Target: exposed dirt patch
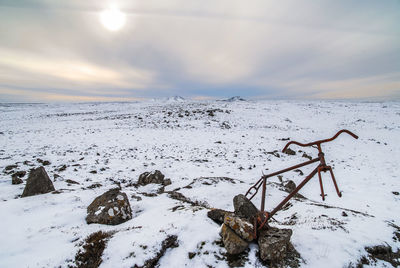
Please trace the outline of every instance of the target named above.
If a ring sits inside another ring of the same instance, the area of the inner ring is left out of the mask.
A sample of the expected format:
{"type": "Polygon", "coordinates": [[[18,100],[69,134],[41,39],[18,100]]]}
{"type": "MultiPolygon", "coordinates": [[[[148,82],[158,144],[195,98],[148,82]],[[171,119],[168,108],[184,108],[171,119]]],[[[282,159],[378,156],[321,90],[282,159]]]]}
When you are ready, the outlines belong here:
{"type": "Polygon", "coordinates": [[[169,235],[162,243],[162,244],[161,248],[159,252],[157,252],[156,256],[150,259],[146,260],[145,264],[142,266],[135,265],[134,267],[137,268],[151,268],[156,267],[159,261],[164,255],[166,251],[170,248],[175,248],[179,246],[178,242],[177,241],[177,236],[173,235],[169,235]]]}
{"type": "Polygon", "coordinates": [[[361,268],[365,266],[363,265],[367,265],[376,266],[378,260],[384,261],[389,263],[394,267],[399,267],[400,265],[400,250],[393,252],[392,248],[388,245],[376,245],[378,246],[367,247],[365,248],[366,252],[367,250],[368,256],[362,256],[355,264],[351,263],[347,266],[350,268],[361,268]]]}
{"type": "Polygon", "coordinates": [[[193,201],[188,198],[181,193],[176,191],[167,191],[164,193],[168,193],[168,196],[173,199],[187,203],[192,205],[193,206],[197,206],[209,209],[210,207],[206,202],[196,201],[198,200],[193,201]]]}
{"type": "Polygon", "coordinates": [[[94,268],[98,267],[102,262],[101,256],[106,246],[107,242],[112,235],[112,233],[99,231],[88,236],[85,241],[82,247],[78,252],[75,257],[75,267],[82,268],[94,268]]]}

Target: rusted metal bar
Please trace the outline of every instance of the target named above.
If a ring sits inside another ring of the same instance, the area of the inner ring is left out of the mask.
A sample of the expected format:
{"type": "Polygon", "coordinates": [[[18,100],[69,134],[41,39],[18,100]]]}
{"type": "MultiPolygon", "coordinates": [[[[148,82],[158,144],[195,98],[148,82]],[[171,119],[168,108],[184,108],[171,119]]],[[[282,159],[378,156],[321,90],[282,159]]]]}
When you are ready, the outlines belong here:
{"type": "Polygon", "coordinates": [[[322,143],[333,141],[335,139],[342,133],[346,133],[350,135],[356,139],[358,139],[358,136],[351,132],[351,131],[344,129],[339,131],[331,138],[329,139],[320,140],[305,144],[294,141],[291,141],[286,144],[282,151],[283,152],[285,152],[288,147],[292,144],[295,144],[299,146],[306,147],[315,145],[319,145],[322,143]]]}
{"type": "Polygon", "coordinates": [[[261,212],[264,212],[265,204],[266,187],[266,181],[267,177],[263,176],[262,191],[261,212]]]}
{"type": "Polygon", "coordinates": [[[301,188],[318,172],[318,167],[314,169],[292,192],[280,203],[269,213],[269,218],[270,218],[286,204],[301,188]]]}
{"type": "Polygon", "coordinates": [[[254,188],[255,192],[250,196],[252,197],[248,198],[250,200],[256,195],[259,189],[263,183],[264,179],[278,175],[282,173],[288,172],[288,171],[296,169],[313,163],[320,161],[320,158],[315,158],[313,159],[300,164],[284,169],[270,174],[264,175],[251,187],[248,190],[245,195],[247,197],[251,192],[254,188]]]}
{"type": "Polygon", "coordinates": [[[320,165],[318,168],[318,174],[320,186],[322,200],[323,200],[324,202],[325,198],[326,195],[324,194],[323,185],[321,173],[322,168],[321,167],[320,165]]]}
{"type": "Polygon", "coordinates": [[[327,167],[330,172],[331,176],[332,179],[336,190],[338,196],[341,197],[342,197],[342,196],[341,192],[340,192],[334,176],[332,168],[329,166],[327,167]]]}
{"type": "Polygon", "coordinates": [[[268,179],[268,177],[272,177],[280,174],[283,173],[299,168],[304,166],[309,165],[316,162],[320,161],[320,158],[318,157],[300,164],[296,165],[290,167],[273,173],[265,175],[268,179]]]}

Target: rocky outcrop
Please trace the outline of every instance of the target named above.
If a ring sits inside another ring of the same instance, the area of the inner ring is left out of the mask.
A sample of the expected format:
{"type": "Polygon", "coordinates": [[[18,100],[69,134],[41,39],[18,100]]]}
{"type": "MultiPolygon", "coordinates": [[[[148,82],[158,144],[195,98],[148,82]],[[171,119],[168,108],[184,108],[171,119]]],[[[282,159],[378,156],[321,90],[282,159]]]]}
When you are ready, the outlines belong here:
{"type": "Polygon", "coordinates": [[[249,243],[236,234],[236,233],[225,224],[223,224],[221,230],[220,234],[222,238],[224,246],[228,253],[229,254],[238,254],[244,251],[248,247],[249,243]]]}
{"type": "Polygon", "coordinates": [[[137,184],[140,185],[146,185],[152,183],[159,184],[163,184],[164,186],[164,178],[165,176],[158,170],[156,170],[152,172],[145,172],[139,176],[139,178],[137,184]]]}
{"type": "Polygon", "coordinates": [[[235,196],[233,200],[235,215],[239,217],[244,218],[252,223],[254,218],[257,214],[258,210],[251,201],[241,194],[240,194],[236,196],[235,196]]]}
{"type": "Polygon", "coordinates": [[[112,189],[95,198],[92,203],[88,206],[87,210],[87,214],[86,221],[89,224],[94,223],[112,225],[117,225],[132,219],[132,212],[129,201],[126,194],[122,192],[118,189],[112,189]]]}
{"type": "Polygon", "coordinates": [[[292,234],[292,230],[288,229],[280,229],[272,227],[267,228],[269,229],[264,229],[260,231],[258,239],[258,243],[260,251],[260,258],[265,261],[274,262],[281,262],[286,256],[286,254],[290,246],[290,239],[292,234]]]}
{"type": "Polygon", "coordinates": [[[249,222],[236,216],[230,215],[225,215],[224,222],[224,224],[234,231],[235,233],[243,239],[249,242],[251,242],[255,237],[253,225],[249,222]]]}
{"type": "Polygon", "coordinates": [[[52,182],[43,166],[38,168],[30,170],[26,184],[26,185],[22,194],[21,197],[34,196],[32,195],[44,194],[55,190],[55,189],[52,182]]]}
{"type": "Polygon", "coordinates": [[[243,254],[251,242],[257,241],[259,246],[260,257],[261,261],[270,267],[299,267],[301,256],[294,248],[290,241],[292,230],[288,229],[279,229],[266,224],[262,229],[255,232],[253,223],[256,216],[259,215],[259,212],[252,202],[243,195],[236,195],[233,200],[235,213],[219,209],[213,209],[208,212],[207,216],[219,224],[223,222],[220,233],[223,244],[228,254],[233,255],[243,254]]]}

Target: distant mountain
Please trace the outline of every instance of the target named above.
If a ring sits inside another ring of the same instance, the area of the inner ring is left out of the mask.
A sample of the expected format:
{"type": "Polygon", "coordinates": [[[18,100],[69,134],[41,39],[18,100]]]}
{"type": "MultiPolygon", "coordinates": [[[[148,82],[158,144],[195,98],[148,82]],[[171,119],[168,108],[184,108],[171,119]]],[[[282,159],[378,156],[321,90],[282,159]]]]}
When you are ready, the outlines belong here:
{"type": "Polygon", "coordinates": [[[168,102],[184,102],[185,100],[186,99],[180,96],[172,96],[174,97],[170,97],[165,100],[168,102]]]}
{"type": "Polygon", "coordinates": [[[223,100],[221,101],[230,102],[245,101],[246,101],[246,100],[239,96],[236,96],[232,97],[228,99],[223,100]]]}

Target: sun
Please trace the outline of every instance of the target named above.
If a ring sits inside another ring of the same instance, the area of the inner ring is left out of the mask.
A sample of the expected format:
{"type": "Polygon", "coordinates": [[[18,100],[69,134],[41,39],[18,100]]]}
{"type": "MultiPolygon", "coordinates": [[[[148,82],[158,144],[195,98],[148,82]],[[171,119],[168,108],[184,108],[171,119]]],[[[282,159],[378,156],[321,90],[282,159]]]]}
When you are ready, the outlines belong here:
{"type": "Polygon", "coordinates": [[[102,11],[100,14],[100,20],[104,27],[109,30],[112,31],[117,31],[119,30],[125,25],[126,21],[126,15],[118,9],[115,7],[111,7],[102,11]]]}

